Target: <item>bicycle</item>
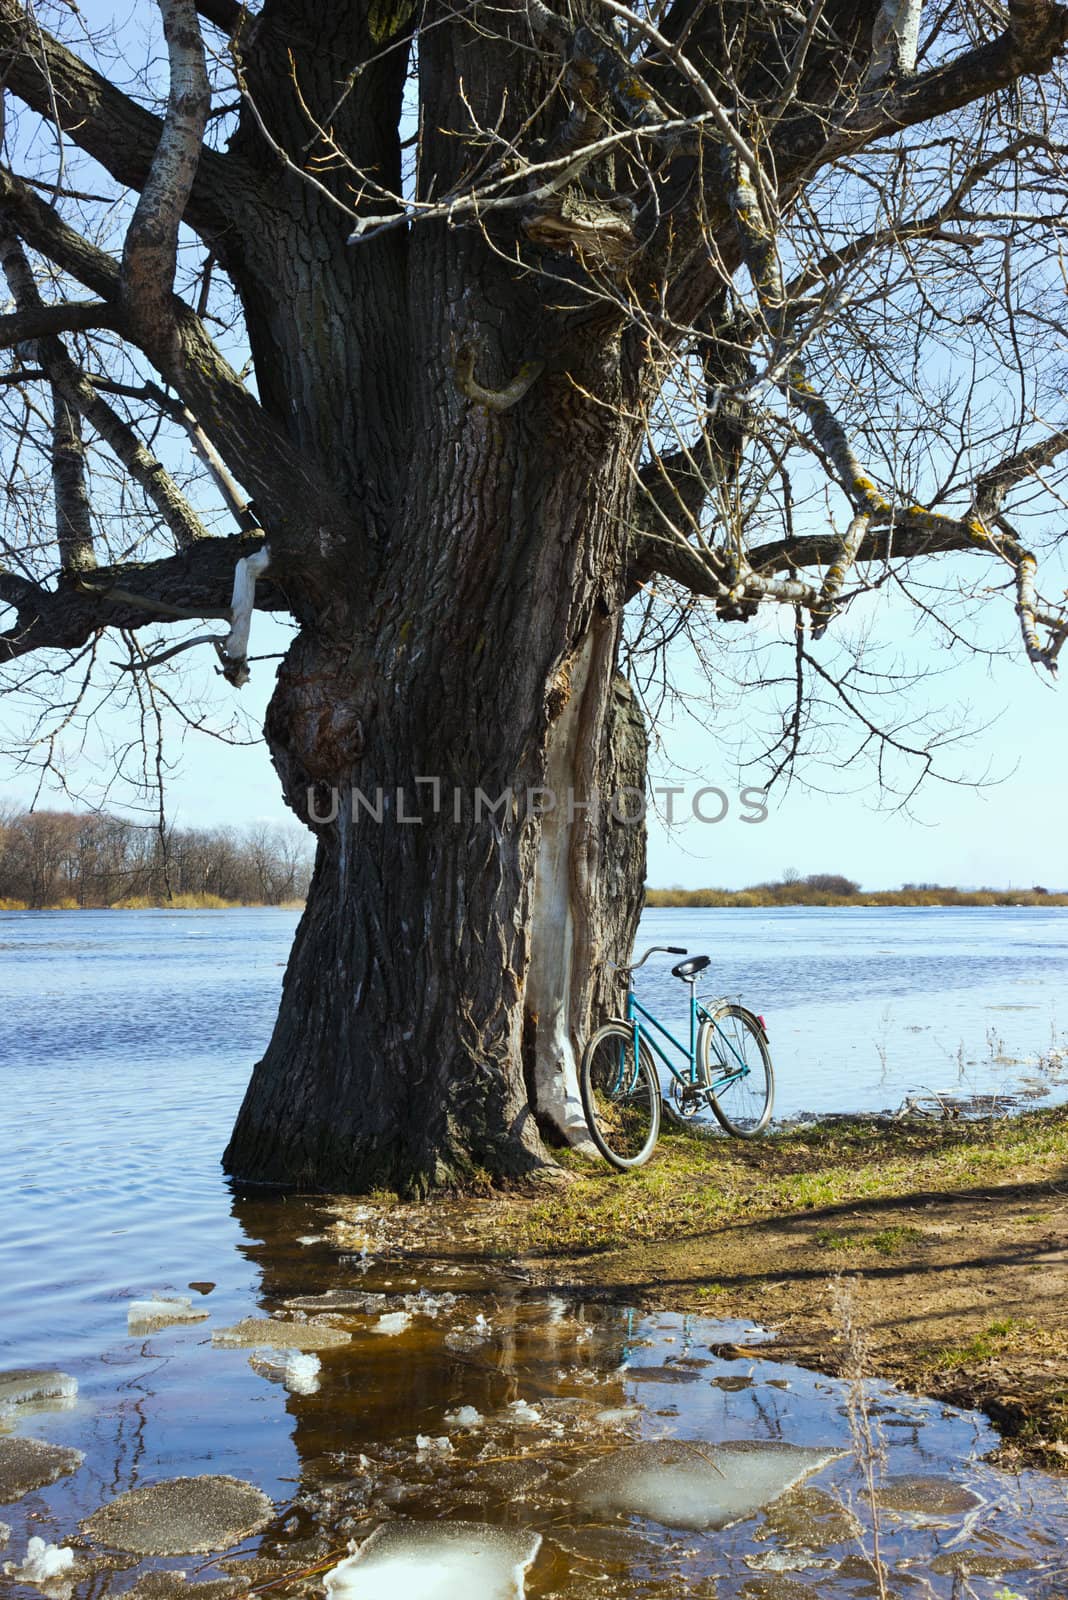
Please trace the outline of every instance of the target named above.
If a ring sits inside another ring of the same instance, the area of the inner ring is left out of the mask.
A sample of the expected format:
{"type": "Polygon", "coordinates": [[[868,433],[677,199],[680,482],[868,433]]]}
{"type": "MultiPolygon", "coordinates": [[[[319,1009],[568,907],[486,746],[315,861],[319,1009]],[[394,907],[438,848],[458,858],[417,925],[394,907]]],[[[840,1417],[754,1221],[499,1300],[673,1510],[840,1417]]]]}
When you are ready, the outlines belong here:
{"type": "Polygon", "coordinates": [[[594,1033],[583,1052],[580,1079],[581,1097],[592,1140],[607,1161],[621,1171],[645,1165],[654,1151],[660,1132],[662,1091],[653,1052],[671,1074],[668,1092],[671,1117],[684,1125],[708,1106],[726,1133],[739,1138],[754,1138],[765,1128],[771,1115],[774,1095],[773,1073],[764,1018],[724,998],[707,1002],[696,997],[697,976],[711,964],[709,956],[693,956],[672,967],[672,975],[689,985],[689,1047],[681,1041],[634,996],[632,975],[656,952],[688,956],[686,949],[653,946],[638,961],[615,968],[627,978],[625,1017],[610,1020],[594,1033]],[[681,1071],[654,1036],[654,1030],[686,1060],[681,1071]]]}

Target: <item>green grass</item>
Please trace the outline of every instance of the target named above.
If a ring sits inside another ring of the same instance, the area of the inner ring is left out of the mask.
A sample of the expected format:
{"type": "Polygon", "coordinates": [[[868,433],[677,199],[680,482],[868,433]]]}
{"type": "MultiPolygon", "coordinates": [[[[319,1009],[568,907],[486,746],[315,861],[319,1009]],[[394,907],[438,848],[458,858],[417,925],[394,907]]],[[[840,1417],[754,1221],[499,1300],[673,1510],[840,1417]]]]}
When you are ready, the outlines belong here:
{"type": "Polygon", "coordinates": [[[983,1331],[961,1346],[946,1348],[939,1352],[933,1363],[936,1370],[947,1371],[970,1366],[990,1360],[1002,1349],[1006,1340],[1020,1325],[1015,1318],[1009,1317],[992,1323],[983,1331]]]}
{"type": "Polygon", "coordinates": [[[833,1251],[872,1249],[885,1256],[891,1256],[907,1245],[922,1239],[922,1230],[911,1226],[899,1225],[886,1228],[870,1234],[852,1234],[829,1229],[817,1231],[816,1242],[823,1247],[833,1251]]]}
{"type": "MultiPolygon", "coordinates": [[[[942,1193],[1004,1183],[1045,1181],[1068,1171],[1068,1111],[1057,1109],[987,1122],[908,1125],[857,1119],[769,1135],[755,1141],[701,1140],[683,1133],[666,1133],[649,1167],[621,1176],[565,1151],[559,1162],[574,1175],[574,1182],[514,1209],[500,1221],[501,1253],[606,1251],[660,1239],[677,1240],[712,1229],[849,1203],[942,1193]]],[[[889,1255],[911,1241],[912,1229],[890,1228],[859,1237],[865,1246],[889,1255]]]]}

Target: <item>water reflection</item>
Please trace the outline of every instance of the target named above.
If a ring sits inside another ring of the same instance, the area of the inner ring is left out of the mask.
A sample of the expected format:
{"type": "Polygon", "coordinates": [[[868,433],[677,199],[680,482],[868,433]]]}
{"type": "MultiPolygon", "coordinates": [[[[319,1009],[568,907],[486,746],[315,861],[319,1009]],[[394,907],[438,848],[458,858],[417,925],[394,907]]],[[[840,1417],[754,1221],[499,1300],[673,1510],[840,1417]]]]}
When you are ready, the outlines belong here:
{"type": "MultiPolygon", "coordinates": [[[[181,1475],[227,1472],[264,1488],[276,1506],[271,1525],[229,1560],[193,1562],[202,1578],[238,1573],[245,1582],[270,1582],[297,1570],[307,1575],[270,1592],[284,1595],[321,1586],[323,1572],[383,1522],[463,1520],[542,1536],[525,1584],[531,1600],[717,1594],[754,1600],[797,1591],[852,1598],[872,1591],[873,1515],[854,1456],[848,1385],[762,1358],[757,1328],[563,1297],[538,1288],[514,1270],[488,1272],[455,1254],[438,1256],[369,1209],[340,1216],[327,1203],[245,1193],[231,1200],[239,1250],[255,1295],[213,1289],[194,1301],[211,1319],[124,1339],[127,1299],[114,1298],[112,1339],[82,1366],[74,1409],[17,1420],[18,1431],[82,1449],[86,1464],[72,1475],[9,1506],[10,1553],[20,1561],[31,1532],[61,1544],[97,1506],[129,1488],[181,1475]],[[211,1335],[247,1317],[273,1318],[314,1336],[327,1330],[344,1341],[319,1351],[318,1390],[294,1393],[265,1372],[253,1348],[213,1343],[211,1335]],[[588,1492],[602,1479],[617,1486],[611,1494],[588,1492]]],[[[995,1442],[984,1420],[872,1384],[867,1396],[878,1441],[879,1535],[892,1590],[952,1596],[964,1580],[984,1600],[1004,1581],[1029,1597],[1063,1593],[1068,1510],[1064,1484],[1032,1472],[1011,1478],[980,1459],[995,1442]]],[[[72,1587],[87,1599],[143,1580],[145,1566],[86,1573],[72,1587]]],[[[228,1275],[221,1257],[210,1264],[223,1286],[228,1275]]],[[[14,1592],[41,1593],[15,1580],[14,1592]]]]}

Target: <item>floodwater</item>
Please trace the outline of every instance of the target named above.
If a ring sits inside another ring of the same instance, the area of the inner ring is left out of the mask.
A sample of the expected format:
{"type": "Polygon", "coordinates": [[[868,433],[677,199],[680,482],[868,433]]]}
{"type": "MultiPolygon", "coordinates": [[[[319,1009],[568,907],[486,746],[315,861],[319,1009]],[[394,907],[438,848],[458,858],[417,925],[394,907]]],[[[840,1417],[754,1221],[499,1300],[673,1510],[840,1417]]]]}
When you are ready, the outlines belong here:
{"type": "MultiPolygon", "coordinates": [[[[6,1443],[28,1437],[84,1452],[79,1469],[0,1508],[11,1534],[0,1560],[21,1565],[31,1535],[59,1545],[77,1536],[78,1522],[127,1490],[185,1475],[230,1474],[266,1492],[270,1522],[234,1551],[257,1586],[296,1570],[321,1569],[269,1595],[321,1591],[322,1571],[387,1520],[399,1553],[380,1543],[376,1582],[369,1564],[335,1599],[388,1592],[393,1600],[518,1594],[512,1568],[500,1586],[460,1571],[453,1588],[427,1589],[406,1522],[437,1529],[459,1520],[542,1538],[524,1582],[530,1600],[702,1596],[779,1600],[874,1595],[874,1539],[895,1595],[1066,1595],[1067,1482],[1031,1472],[1012,1477],[982,1461],[996,1441],[983,1419],[869,1384],[876,1514],[854,1446],[865,1430],[849,1385],[761,1358],[761,1330],[550,1295],[504,1263],[492,1275],[441,1259],[386,1213],[335,1210],[325,1201],[231,1192],[217,1162],[253,1059],[267,1037],[294,916],[252,913],[56,913],[0,915],[0,1370],[53,1366],[77,1380],[78,1395],[4,1410],[0,1380],[0,1483],[6,1443]],[[130,1320],[131,1302],[183,1296],[204,1319],[163,1326],[130,1320]],[[294,1325],[232,1337],[224,1330],[263,1316],[294,1325]]],[[[926,913],[862,913],[846,947],[825,913],[651,913],[642,934],[716,955],[717,990],[739,990],[767,1015],[780,1076],[803,1072],[799,1036],[842,1052],[841,1026],[816,1023],[855,996],[851,1042],[861,1045],[867,1020],[889,1003],[930,1019],[949,994],[953,1013],[977,1038],[965,994],[1038,1011],[1003,1013],[1006,1048],[1028,1055],[1047,1045],[1066,968],[1068,925],[1049,913],[948,913],[943,947],[926,913]],[[943,960],[941,989],[929,973],[943,960]]],[[[83,1538],[72,1586],[86,1600],[126,1591],[157,1566],[215,1579],[221,1553],[135,1559],[83,1538]]],[[[837,1108],[853,1103],[859,1077],[841,1053],[837,1108]]],[[[14,1596],[40,1596],[41,1587],[0,1579],[14,1596]]],[[[810,1074],[793,1107],[805,1110],[817,1079],[810,1074]]],[[[44,1590],[61,1598],[72,1585],[60,1573],[44,1590]]]]}

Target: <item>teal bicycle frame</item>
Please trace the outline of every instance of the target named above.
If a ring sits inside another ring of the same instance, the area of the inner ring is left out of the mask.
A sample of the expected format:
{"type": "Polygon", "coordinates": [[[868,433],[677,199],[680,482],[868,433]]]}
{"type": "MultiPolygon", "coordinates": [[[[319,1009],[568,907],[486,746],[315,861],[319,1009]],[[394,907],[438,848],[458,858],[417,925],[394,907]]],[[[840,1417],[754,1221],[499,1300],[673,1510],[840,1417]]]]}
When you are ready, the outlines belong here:
{"type": "MultiPolygon", "coordinates": [[[[689,1047],[684,1044],[637,999],[629,982],[626,999],[625,1019],[633,1028],[635,1062],[639,1059],[640,1045],[643,1041],[682,1087],[696,1088],[717,1093],[749,1075],[750,1069],[744,1058],[718,1026],[714,1015],[696,995],[695,983],[690,980],[689,1047]],[[705,1082],[699,1078],[696,1054],[699,1026],[707,1022],[714,1032],[722,1077],[705,1082]],[[687,1060],[688,1076],[678,1068],[650,1031],[650,1026],[687,1060]],[[726,1051],[737,1064],[731,1067],[726,1051]]],[[[716,1008],[726,1002],[715,1001],[716,1008]]]]}

